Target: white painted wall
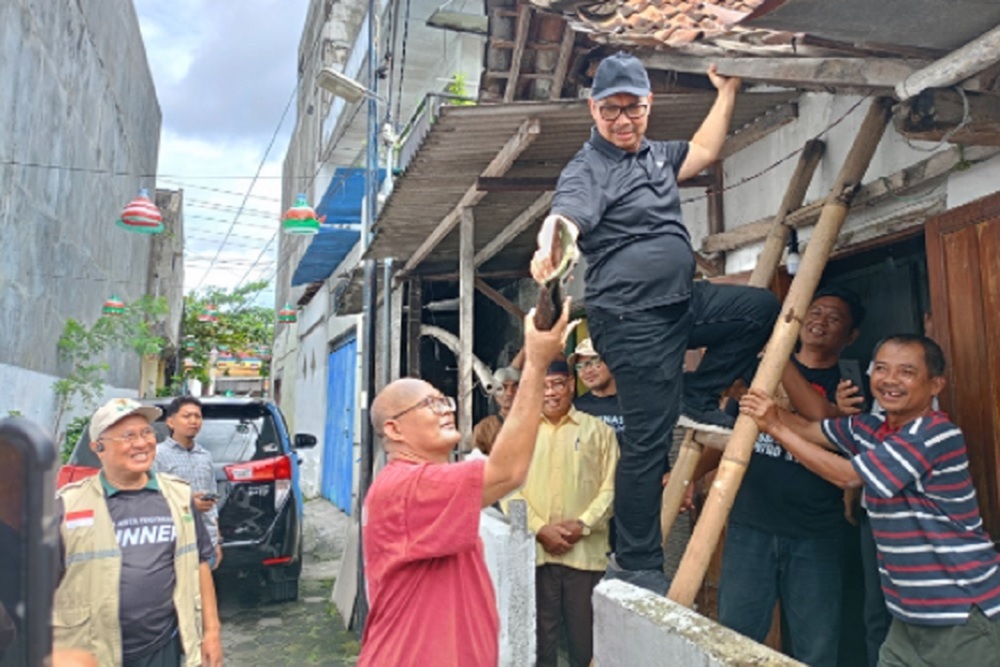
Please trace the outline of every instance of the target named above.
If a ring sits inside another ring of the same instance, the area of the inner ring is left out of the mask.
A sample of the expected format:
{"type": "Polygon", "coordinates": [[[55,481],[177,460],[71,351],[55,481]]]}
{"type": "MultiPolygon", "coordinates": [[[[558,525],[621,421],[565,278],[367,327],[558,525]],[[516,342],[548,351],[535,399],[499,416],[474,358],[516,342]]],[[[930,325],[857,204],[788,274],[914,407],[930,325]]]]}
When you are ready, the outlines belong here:
{"type": "MultiPolygon", "coordinates": [[[[312,434],[322,443],[324,439],[327,398],[327,374],[329,350],[327,335],[328,292],[321,289],[307,305],[299,311],[296,371],[295,432],[312,434]]],[[[308,497],[318,495],[322,468],[322,446],[303,452],[301,484],[303,494],[308,497]]]]}
{"type": "Polygon", "coordinates": [[[526,528],[526,508],[519,515],[514,511],[509,519],[494,509],[488,509],[481,512],[480,535],[483,541],[486,561],[495,590],[500,620],[499,663],[500,667],[525,667],[535,664],[536,652],[535,550],[535,538],[526,528]]]}
{"type": "MultiPolygon", "coordinates": [[[[805,198],[806,203],[824,198],[828,193],[848,153],[871,101],[866,99],[851,111],[861,98],[820,93],[806,93],[799,98],[799,118],[726,160],[725,165],[725,183],[730,189],[724,193],[725,226],[728,230],[775,215],[798,160],[798,155],[789,156],[818,134],[840,120],[821,137],[827,146],[805,198]],[[775,167],[745,183],[739,183],[780,162],[775,167]]],[[[845,222],[839,246],[855,243],[881,233],[892,220],[939,201],[951,208],[998,190],[997,180],[990,175],[1000,164],[999,158],[964,171],[956,171],[935,185],[888,200],[877,206],[851,213],[845,222]]],[[[949,148],[926,142],[914,142],[912,146],[889,125],[863,180],[867,183],[926,159],[935,152],[949,148]]],[[[684,205],[685,221],[691,233],[694,247],[698,249],[707,233],[707,215],[704,199],[684,205]]],[[[727,253],[726,273],[735,273],[752,269],[763,245],[760,243],[727,253]]],[[[798,233],[804,248],[812,231],[805,228],[798,233]]],[[[699,196],[698,190],[685,190],[681,198],[699,196]]]]}

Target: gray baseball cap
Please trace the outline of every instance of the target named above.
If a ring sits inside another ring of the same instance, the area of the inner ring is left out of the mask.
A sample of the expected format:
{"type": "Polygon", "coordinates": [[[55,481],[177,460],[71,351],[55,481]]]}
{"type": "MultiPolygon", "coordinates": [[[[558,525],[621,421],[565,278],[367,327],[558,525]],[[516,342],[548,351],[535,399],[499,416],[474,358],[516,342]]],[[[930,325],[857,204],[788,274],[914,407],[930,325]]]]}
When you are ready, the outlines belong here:
{"type": "Polygon", "coordinates": [[[649,96],[651,89],[648,75],[644,66],[640,60],[634,56],[625,52],[619,52],[604,59],[599,65],[595,74],[591,91],[591,98],[595,100],[601,100],[615,94],[623,93],[643,97],[649,96]]]}

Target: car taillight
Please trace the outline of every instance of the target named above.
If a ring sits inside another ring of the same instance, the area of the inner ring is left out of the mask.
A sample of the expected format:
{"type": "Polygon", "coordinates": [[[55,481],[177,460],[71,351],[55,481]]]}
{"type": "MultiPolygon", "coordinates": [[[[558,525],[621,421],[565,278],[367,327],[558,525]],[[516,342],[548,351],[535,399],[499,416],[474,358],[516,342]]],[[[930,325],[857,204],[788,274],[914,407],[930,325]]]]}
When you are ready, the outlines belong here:
{"type": "Polygon", "coordinates": [[[57,475],[56,484],[56,489],[61,488],[67,484],[76,481],[92,476],[98,473],[100,469],[86,466],[65,465],[59,468],[57,475]]]}
{"type": "Polygon", "coordinates": [[[287,455],[274,458],[226,466],[224,470],[229,481],[236,483],[253,483],[274,482],[274,506],[276,510],[284,503],[291,489],[292,469],[291,458],[287,455]]]}
{"type": "Polygon", "coordinates": [[[274,458],[226,466],[224,470],[228,480],[235,483],[246,482],[267,482],[281,480],[290,480],[292,476],[291,458],[286,455],[274,458]]]}

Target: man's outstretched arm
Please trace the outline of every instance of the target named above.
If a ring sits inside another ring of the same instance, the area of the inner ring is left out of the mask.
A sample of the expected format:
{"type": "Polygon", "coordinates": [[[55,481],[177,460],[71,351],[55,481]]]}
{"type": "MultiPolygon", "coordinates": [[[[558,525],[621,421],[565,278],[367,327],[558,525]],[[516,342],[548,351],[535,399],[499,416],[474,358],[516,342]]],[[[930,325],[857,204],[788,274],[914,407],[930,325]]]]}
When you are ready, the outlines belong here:
{"type": "Polygon", "coordinates": [[[516,396],[512,407],[495,442],[485,465],[482,498],[482,507],[489,506],[523,484],[533,455],[541,414],[543,395],[544,376],[549,363],[562,351],[569,329],[568,322],[570,301],[567,297],[561,317],[550,331],[537,331],[533,325],[534,309],[525,317],[525,362],[516,396]]]}
{"type": "Polygon", "coordinates": [[[735,77],[724,77],[718,74],[714,63],[708,70],[709,78],[718,91],[718,95],[708,114],[689,143],[688,153],[678,172],[678,181],[683,181],[698,174],[718,159],[727,135],[735,105],[736,96],[742,81],[735,77]]]}
{"type": "Polygon", "coordinates": [[[819,422],[809,422],[804,426],[800,423],[792,425],[785,420],[790,417],[803,421],[798,417],[776,407],[772,398],[760,390],[752,388],[741,400],[741,412],[750,416],[755,420],[760,430],[769,434],[784,446],[808,470],[841,488],[856,488],[861,486],[863,481],[849,460],[828,451],[823,447],[833,447],[822,432],[819,422]]]}

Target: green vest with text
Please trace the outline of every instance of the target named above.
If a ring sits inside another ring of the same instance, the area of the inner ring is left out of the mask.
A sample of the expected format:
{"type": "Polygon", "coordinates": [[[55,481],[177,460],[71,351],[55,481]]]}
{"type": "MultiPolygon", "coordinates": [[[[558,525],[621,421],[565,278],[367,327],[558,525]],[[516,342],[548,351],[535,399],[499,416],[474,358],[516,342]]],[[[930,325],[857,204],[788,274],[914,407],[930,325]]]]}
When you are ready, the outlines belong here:
{"type": "MultiPolygon", "coordinates": [[[[68,485],[59,491],[64,504],[64,515],[89,510],[93,512],[93,524],[67,529],[65,519],[60,527],[65,550],[65,573],[56,591],[53,612],[54,646],[60,649],[76,648],[92,653],[101,666],[122,666],[122,639],[119,621],[121,554],[100,478],[95,475],[82,481],[68,485]]],[[[159,472],[156,479],[161,493],[167,501],[175,527],[175,587],[173,599],[178,620],[185,667],[196,667],[201,664],[202,618],[197,532],[191,512],[191,488],[185,481],[159,472]]]]}

